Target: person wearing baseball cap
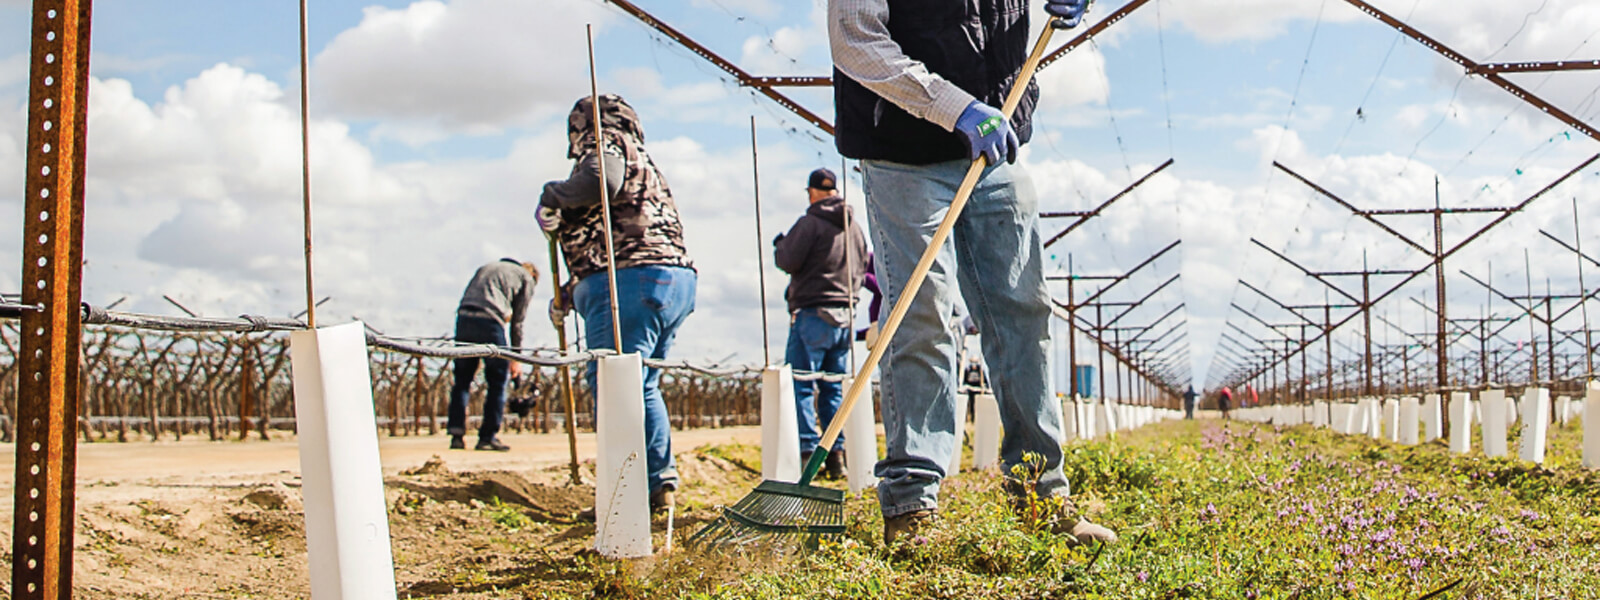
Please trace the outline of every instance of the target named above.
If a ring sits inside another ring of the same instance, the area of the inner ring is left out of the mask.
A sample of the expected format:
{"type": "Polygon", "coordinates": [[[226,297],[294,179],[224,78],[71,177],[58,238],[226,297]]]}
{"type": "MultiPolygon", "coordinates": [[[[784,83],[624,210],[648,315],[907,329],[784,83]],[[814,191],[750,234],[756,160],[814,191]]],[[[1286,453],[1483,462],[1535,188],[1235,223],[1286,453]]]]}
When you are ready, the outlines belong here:
{"type": "Polygon", "coordinates": [[[808,184],[807,189],[816,192],[830,192],[825,194],[812,194],[810,202],[815,203],[820,199],[829,197],[837,189],[836,182],[836,176],[832,171],[826,168],[818,168],[810,173],[808,180],[808,184]]]}
{"type": "MultiPolygon", "coordinates": [[[[851,309],[857,292],[862,287],[867,252],[864,234],[852,214],[848,219],[849,206],[836,191],[837,176],[831,171],[822,167],[811,172],[807,184],[809,207],[789,231],[775,239],[775,264],[792,277],[785,294],[791,321],[785,360],[797,371],[844,373],[852,339],[851,309]]],[[[820,443],[821,427],[831,422],[841,403],[844,391],[840,382],[796,380],[794,393],[802,463],[807,461],[820,443]]],[[[827,451],[824,478],[838,479],[844,476],[843,436],[827,451]]]]}

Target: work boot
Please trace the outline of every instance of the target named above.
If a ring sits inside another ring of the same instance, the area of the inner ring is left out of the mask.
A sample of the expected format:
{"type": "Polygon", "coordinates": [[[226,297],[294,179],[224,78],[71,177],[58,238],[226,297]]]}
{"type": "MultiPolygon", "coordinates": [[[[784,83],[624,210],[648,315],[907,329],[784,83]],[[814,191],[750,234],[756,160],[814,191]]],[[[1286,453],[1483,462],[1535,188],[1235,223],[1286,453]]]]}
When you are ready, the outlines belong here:
{"type": "Polygon", "coordinates": [[[903,539],[913,544],[921,543],[926,541],[920,534],[935,515],[935,511],[931,509],[924,509],[907,513],[894,517],[885,519],[884,526],[884,541],[886,546],[893,547],[897,540],[903,539]]]}
{"type": "Polygon", "coordinates": [[[1041,521],[1040,525],[1055,535],[1070,535],[1076,545],[1097,542],[1109,544],[1118,541],[1116,533],[1108,528],[1088,521],[1069,498],[1057,496],[1036,499],[1037,507],[1031,507],[1029,498],[1013,495],[1012,500],[1012,508],[1021,518],[1034,518],[1033,510],[1039,510],[1037,516],[1041,521]]]}
{"type": "Polygon", "coordinates": [[[675,493],[676,485],[672,483],[665,483],[651,494],[649,500],[650,509],[652,514],[659,514],[664,513],[675,506],[675,493]]]}
{"type": "Polygon", "coordinates": [[[1104,544],[1115,544],[1119,539],[1116,533],[1107,527],[1093,523],[1079,516],[1067,532],[1081,544],[1085,545],[1095,541],[1104,544]]]}
{"type": "Polygon", "coordinates": [[[491,451],[505,452],[510,450],[510,447],[498,440],[498,438],[491,437],[486,439],[480,438],[475,447],[475,450],[484,451],[486,450],[491,451]]]}
{"type": "Polygon", "coordinates": [[[831,480],[839,480],[845,478],[845,455],[842,449],[830,451],[825,460],[824,473],[824,479],[831,480]]]}
{"type": "MultiPolygon", "coordinates": [[[[649,506],[652,514],[662,514],[675,505],[675,494],[676,484],[666,483],[652,493],[649,498],[649,506]]],[[[587,522],[595,522],[597,518],[597,508],[589,507],[576,514],[575,518],[580,521],[587,522]]]]}
{"type": "Polygon", "coordinates": [[[464,437],[460,435],[452,435],[449,448],[453,450],[458,450],[465,449],[464,437]]]}

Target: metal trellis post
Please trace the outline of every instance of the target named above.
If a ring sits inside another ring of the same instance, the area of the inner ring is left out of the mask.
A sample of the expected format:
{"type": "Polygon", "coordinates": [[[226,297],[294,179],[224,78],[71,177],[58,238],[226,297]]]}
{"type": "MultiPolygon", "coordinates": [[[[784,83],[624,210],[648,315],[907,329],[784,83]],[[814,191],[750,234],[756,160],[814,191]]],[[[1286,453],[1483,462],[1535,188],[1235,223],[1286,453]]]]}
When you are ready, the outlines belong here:
{"type": "Polygon", "coordinates": [[[22,313],[21,343],[14,508],[12,595],[18,599],[70,598],[74,517],[75,431],[80,393],[82,221],[87,125],[91,0],[36,0],[33,4],[26,160],[22,304],[39,307],[22,313]]]}

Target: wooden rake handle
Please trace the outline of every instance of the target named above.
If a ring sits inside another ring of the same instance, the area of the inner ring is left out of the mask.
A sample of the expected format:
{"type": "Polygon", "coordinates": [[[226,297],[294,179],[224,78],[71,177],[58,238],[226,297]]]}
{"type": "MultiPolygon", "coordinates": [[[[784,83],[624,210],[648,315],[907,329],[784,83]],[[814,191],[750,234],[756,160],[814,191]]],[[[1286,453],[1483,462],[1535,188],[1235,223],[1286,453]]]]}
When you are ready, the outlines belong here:
{"type": "MultiPolygon", "coordinates": [[[[939,252],[960,216],[986,165],[986,159],[980,155],[971,164],[948,210],[912,273],[907,285],[896,302],[862,368],[853,380],[838,411],[820,440],[819,448],[829,448],[837,440],[849,415],[860,398],[870,386],[872,375],[925,280],[939,252]]],[[[1011,88],[1000,111],[1008,120],[1020,102],[1044,55],[1055,28],[1051,22],[1046,24],[1011,88]]],[[[799,485],[807,485],[819,469],[808,463],[799,485]]],[[[818,468],[823,463],[814,456],[812,462],[818,468]]]]}

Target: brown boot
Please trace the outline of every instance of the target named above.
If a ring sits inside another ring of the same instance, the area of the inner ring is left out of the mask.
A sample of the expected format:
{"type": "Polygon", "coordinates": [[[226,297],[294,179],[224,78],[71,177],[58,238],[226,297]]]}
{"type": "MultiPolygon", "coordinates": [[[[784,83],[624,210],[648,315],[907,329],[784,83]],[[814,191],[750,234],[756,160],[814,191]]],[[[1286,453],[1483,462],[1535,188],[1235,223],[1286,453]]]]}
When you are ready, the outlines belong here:
{"type": "Polygon", "coordinates": [[[1035,518],[1039,519],[1039,525],[1057,535],[1070,535],[1076,544],[1087,544],[1094,542],[1110,544],[1119,541],[1115,532],[1108,528],[1088,521],[1069,498],[1059,496],[1031,499],[1023,497],[1012,496],[1012,507],[1015,513],[1025,520],[1035,518]]]}
{"type": "Polygon", "coordinates": [[[825,460],[824,472],[824,478],[830,480],[840,480],[846,478],[845,469],[845,452],[841,449],[830,451],[825,460]]]}
{"type": "Polygon", "coordinates": [[[1107,527],[1090,522],[1079,516],[1067,532],[1081,544],[1088,544],[1095,542],[1106,544],[1116,543],[1119,539],[1116,533],[1107,527]]]}
{"type": "Polygon", "coordinates": [[[649,503],[652,514],[659,514],[664,513],[675,506],[675,493],[676,485],[669,483],[664,484],[650,495],[649,503]]]}
{"type": "Polygon", "coordinates": [[[884,519],[884,541],[886,546],[893,547],[897,540],[904,540],[913,544],[919,543],[915,540],[921,537],[920,533],[936,514],[931,508],[909,512],[898,516],[884,519]]]}

